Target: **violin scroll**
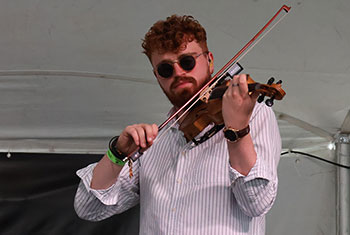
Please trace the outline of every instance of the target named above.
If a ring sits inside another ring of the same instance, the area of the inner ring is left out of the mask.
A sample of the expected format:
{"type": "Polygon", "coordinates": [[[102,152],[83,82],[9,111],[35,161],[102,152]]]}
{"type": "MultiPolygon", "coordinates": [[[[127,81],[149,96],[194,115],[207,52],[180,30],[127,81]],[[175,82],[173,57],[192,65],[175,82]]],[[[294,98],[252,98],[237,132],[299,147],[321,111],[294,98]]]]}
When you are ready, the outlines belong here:
{"type": "Polygon", "coordinates": [[[274,83],[275,79],[272,77],[268,80],[267,84],[263,84],[257,83],[248,75],[247,76],[248,88],[250,92],[251,92],[255,90],[259,92],[260,94],[257,101],[259,103],[263,102],[266,96],[270,98],[265,101],[265,104],[270,107],[274,105],[274,100],[282,100],[286,93],[282,88],[281,86],[282,82],[282,80],[277,81],[279,82],[274,83]]]}

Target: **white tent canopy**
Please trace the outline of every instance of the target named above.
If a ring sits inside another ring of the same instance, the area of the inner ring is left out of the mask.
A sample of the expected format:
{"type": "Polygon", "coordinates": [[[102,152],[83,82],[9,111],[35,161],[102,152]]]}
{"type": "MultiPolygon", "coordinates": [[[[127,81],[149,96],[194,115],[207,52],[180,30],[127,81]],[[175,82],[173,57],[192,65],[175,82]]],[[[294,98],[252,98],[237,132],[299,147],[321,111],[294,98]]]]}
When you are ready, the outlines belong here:
{"type": "MultiPolygon", "coordinates": [[[[339,131],[349,110],[349,96],[350,50],[349,46],[350,32],[348,25],[350,3],[346,1],[288,1],[225,1],[214,3],[210,1],[188,1],[182,4],[172,1],[131,1],[125,2],[103,1],[81,1],[66,2],[30,0],[21,2],[7,1],[1,4],[0,27],[2,34],[0,41],[1,54],[0,58],[1,120],[0,145],[3,150],[17,151],[46,150],[57,152],[64,150],[104,150],[105,140],[121,131],[125,125],[139,122],[161,123],[170,105],[158,87],[147,59],[141,52],[141,40],[148,29],[155,21],[174,13],[194,15],[207,30],[210,50],[214,52],[216,71],[225,64],[267,21],[284,4],[291,6],[290,14],[257,45],[241,62],[245,72],[250,74],[256,81],[265,82],[272,76],[283,81],[283,86],[287,93],[284,100],[275,104],[274,110],[323,130],[331,136],[339,131]]],[[[298,148],[297,134],[292,142],[282,129],[285,148],[298,148]]]]}
{"type": "MultiPolygon", "coordinates": [[[[165,1],[153,0],[139,1],[83,0],[65,1],[16,0],[1,2],[0,13],[0,152],[102,153],[106,151],[109,138],[119,134],[126,125],[137,123],[162,123],[171,106],[159,87],[147,58],[142,54],[141,39],[154,22],[175,13],[193,15],[207,29],[209,49],[214,53],[216,72],[242,48],[261,27],[285,4],[292,7],[290,12],[241,62],[245,73],[249,73],[255,81],[264,83],[271,77],[283,80],[283,87],[287,94],[283,101],[276,101],[273,107],[279,120],[284,150],[297,150],[318,155],[326,159],[335,161],[335,153],[326,147],[331,143],[338,140],[339,135],[350,133],[349,95],[350,59],[350,0],[327,1],[305,0],[280,1],[276,0],[227,0],[211,1],[207,0],[165,1]]],[[[282,161],[282,183],[287,176],[301,177],[306,175],[314,185],[323,186],[312,188],[322,195],[324,189],[331,193],[330,199],[322,198],[296,202],[306,210],[311,206],[324,206],[326,211],[332,211],[335,206],[334,185],[335,169],[330,167],[305,167],[311,174],[303,174],[303,170],[297,163],[297,157],[282,161]],[[333,178],[324,177],[324,181],[311,177],[318,174],[329,175],[333,178]]],[[[336,215],[332,212],[319,221],[332,221],[336,215]]],[[[312,227],[297,228],[304,234],[311,234],[312,227]]],[[[305,186],[296,178],[292,178],[292,185],[305,186]]],[[[333,223],[319,230],[334,231],[333,223]]],[[[283,186],[282,196],[292,190],[283,186]]],[[[279,234],[284,228],[276,229],[274,234],[279,234]]],[[[309,224],[318,224],[317,219],[309,224]]],[[[293,210],[293,206],[286,207],[293,210]]]]}

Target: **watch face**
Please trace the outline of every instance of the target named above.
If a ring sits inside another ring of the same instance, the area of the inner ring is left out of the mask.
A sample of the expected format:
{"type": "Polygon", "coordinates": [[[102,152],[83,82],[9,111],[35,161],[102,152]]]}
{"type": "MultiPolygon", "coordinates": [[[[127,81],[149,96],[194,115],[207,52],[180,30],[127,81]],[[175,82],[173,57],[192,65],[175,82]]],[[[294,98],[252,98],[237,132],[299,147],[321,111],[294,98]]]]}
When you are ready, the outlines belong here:
{"type": "Polygon", "coordinates": [[[229,140],[232,141],[236,141],[238,138],[237,133],[234,131],[229,129],[224,132],[224,136],[229,140]]]}

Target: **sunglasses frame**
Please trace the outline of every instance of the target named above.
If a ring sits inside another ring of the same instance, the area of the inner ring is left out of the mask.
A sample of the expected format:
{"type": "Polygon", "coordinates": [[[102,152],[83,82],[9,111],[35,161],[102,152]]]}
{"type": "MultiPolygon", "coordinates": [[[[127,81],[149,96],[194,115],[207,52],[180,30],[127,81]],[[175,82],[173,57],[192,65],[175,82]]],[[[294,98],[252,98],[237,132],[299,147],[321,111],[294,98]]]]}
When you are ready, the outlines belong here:
{"type": "Polygon", "coordinates": [[[168,79],[172,77],[174,73],[174,64],[177,63],[179,64],[182,69],[188,72],[194,69],[196,65],[196,59],[200,56],[204,54],[208,54],[209,52],[210,51],[205,51],[195,55],[197,54],[190,54],[192,53],[187,54],[183,54],[179,56],[177,60],[171,61],[164,61],[158,64],[156,67],[157,74],[162,78],[164,79],[168,79]],[[170,65],[172,69],[171,73],[170,75],[166,77],[162,76],[159,72],[159,67],[165,64],[170,65]],[[182,66],[181,61],[183,59],[187,57],[192,57],[194,62],[194,66],[190,69],[187,69],[182,66]]]}

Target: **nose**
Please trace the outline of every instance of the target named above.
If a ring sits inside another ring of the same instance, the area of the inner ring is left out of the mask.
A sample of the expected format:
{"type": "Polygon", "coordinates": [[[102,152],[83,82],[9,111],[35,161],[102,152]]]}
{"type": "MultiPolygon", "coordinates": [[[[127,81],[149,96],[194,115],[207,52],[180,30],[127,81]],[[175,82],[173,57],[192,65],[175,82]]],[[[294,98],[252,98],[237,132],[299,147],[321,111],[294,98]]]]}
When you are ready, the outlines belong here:
{"type": "Polygon", "coordinates": [[[180,63],[175,63],[173,64],[174,70],[173,76],[175,77],[178,76],[182,76],[186,74],[186,70],[183,69],[179,64],[180,63]]]}

